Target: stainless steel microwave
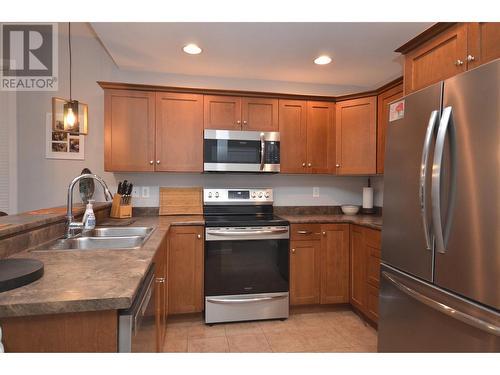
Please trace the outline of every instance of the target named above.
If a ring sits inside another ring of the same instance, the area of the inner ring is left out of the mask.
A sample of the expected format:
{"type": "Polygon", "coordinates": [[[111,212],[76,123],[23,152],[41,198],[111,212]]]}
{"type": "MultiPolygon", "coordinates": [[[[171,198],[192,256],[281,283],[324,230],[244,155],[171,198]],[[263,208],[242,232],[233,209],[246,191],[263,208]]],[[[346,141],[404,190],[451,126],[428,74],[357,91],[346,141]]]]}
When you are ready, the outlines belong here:
{"type": "Polygon", "coordinates": [[[240,131],[218,130],[206,129],[204,132],[204,171],[209,172],[232,172],[275,173],[280,172],[280,136],[278,132],[240,131]]]}

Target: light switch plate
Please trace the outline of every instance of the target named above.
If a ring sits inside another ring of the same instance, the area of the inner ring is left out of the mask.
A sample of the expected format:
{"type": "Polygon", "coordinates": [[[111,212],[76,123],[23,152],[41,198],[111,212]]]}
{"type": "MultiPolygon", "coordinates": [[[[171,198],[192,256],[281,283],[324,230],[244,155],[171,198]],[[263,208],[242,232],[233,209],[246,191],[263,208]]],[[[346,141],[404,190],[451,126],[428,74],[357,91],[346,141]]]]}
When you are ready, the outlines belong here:
{"type": "Polygon", "coordinates": [[[320,188],[318,187],[313,187],[313,198],[318,198],[320,195],[320,188]]]}
{"type": "Polygon", "coordinates": [[[143,186],[142,189],[142,198],[149,198],[150,196],[150,188],[147,186],[143,186]]]}

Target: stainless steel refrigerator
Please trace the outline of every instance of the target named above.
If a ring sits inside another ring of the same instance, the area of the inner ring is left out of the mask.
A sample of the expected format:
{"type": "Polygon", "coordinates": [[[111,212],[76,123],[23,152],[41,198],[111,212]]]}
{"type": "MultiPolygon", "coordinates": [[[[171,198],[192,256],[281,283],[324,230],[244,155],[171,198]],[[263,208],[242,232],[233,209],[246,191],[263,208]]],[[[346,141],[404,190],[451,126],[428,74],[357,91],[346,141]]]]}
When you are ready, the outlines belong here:
{"type": "Polygon", "coordinates": [[[399,102],[392,104],[387,134],[384,187],[379,333],[378,352],[500,352],[500,59],[495,61],[408,95],[399,102]]]}

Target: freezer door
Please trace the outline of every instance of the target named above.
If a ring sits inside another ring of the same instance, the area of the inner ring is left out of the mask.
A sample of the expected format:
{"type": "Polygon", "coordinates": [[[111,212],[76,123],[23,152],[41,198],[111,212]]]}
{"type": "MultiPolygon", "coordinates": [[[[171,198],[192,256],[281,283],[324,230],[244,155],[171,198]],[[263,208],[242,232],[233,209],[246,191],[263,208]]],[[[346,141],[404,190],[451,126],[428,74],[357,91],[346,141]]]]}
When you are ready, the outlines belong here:
{"type": "Polygon", "coordinates": [[[433,224],[436,238],[435,283],[439,286],[496,309],[500,308],[500,59],[444,82],[443,113],[436,143],[432,188],[433,224]]]}
{"type": "Polygon", "coordinates": [[[387,265],[381,265],[381,284],[379,317],[378,346],[378,352],[500,352],[500,314],[495,311],[482,307],[413,277],[406,275],[387,265]]]}
{"type": "Polygon", "coordinates": [[[440,106],[442,91],[442,82],[404,97],[404,113],[401,119],[389,122],[387,129],[387,136],[384,181],[384,200],[382,242],[382,260],[387,263],[399,269],[432,282],[433,260],[433,239],[430,233],[431,220],[430,189],[431,167],[433,154],[435,134],[440,118],[440,106]]]}

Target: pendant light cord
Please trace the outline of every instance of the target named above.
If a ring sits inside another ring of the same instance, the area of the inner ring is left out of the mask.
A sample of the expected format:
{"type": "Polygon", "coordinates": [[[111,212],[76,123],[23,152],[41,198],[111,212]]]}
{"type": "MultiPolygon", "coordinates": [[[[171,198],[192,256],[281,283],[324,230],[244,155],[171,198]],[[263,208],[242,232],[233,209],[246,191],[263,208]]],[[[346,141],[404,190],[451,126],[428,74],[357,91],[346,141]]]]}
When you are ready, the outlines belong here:
{"type": "Polygon", "coordinates": [[[72,101],[72,60],[71,37],[71,24],[72,23],[68,22],[68,36],[69,56],[69,93],[70,101],[72,101]]]}

